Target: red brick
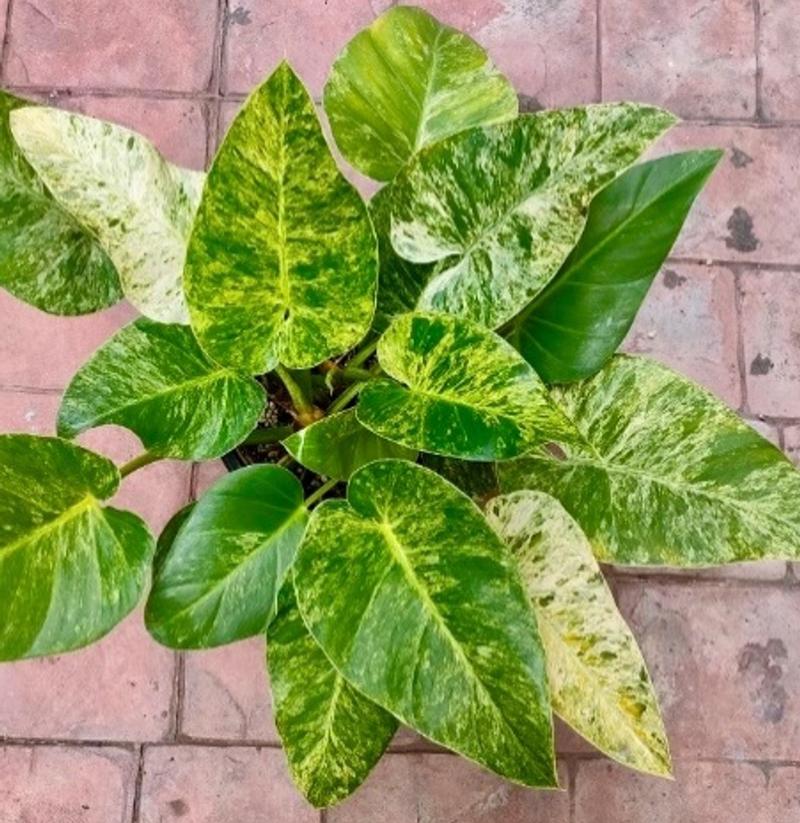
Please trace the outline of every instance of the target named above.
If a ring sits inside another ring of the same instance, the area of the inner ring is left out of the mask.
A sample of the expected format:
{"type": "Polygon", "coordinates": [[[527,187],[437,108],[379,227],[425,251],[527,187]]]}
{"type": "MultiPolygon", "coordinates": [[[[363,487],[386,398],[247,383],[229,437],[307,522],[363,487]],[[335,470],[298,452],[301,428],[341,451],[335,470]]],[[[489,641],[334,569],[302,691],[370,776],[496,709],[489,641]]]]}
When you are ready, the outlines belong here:
{"type": "Polygon", "coordinates": [[[134,310],[124,302],[102,312],[80,317],[61,317],[44,313],[14,298],[0,288],[0,387],[19,386],[38,389],[64,389],[77,369],[106,339],[136,315],[134,310]]]}
{"type": "Polygon", "coordinates": [[[676,779],[672,782],[634,773],[606,761],[579,762],[577,771],[575,823],[717,823],[729,823],[746,820],[750,823],[797,823],[799,805],[797,791],[800,770],[792,766],[761,766],[745,763],[684,762],[676,764],[676,779]]]}
{"type": "Polygon", "coordinates": [[[596,100],[596,0],[565,0],[543,3],[524,3],[506,0],[433,0],[423,4],[426,9],[444,22],[468,33],[486,48],[497,66],[506,74],[521,96],[522,108],[528,109],[579,104],[596,100]]]}
{"type": "Polygon", "coordinates": [[[0,735],[17,738],[130,741],[159,741],[169,733],[171,721],[170,710],[173,697],[174,655],[158,645],[145,633],[140,612],[135,612],[105,638],[87,649],[56,657],[0,665],[0,735]]]}
{"type": "Polygon", "coordinates": [[[45,746],[5,746],[0,749],[0,823],[128,823],[132,814],[134,787],[138,758],[135,752],[111,747],[94,748],[90,747],[72,748],[45,746]]]}
{"type": "Polygon", "coordinates": [[[198,499],[219,479],[229,472],[221,460],[215,460],[213,461],[208,461],[198,464],[195,482],[195,497],[198,499]]]}
{"type": "Polygon", "coordinates": [[[750,117],[755,112],[755,23],[751,0],[724,0],[707,4],[700,0],[641,0],[635,3],[603,3],[601,24],[603,43],[603,95],[606,100],[628,99],[659,104],[685,117],[750,117]]]}
{"type": "Polygon", "coordinates": [[[762,106],[766,117],[780,119],[800,119],[800,53],[796,47],[800,39],[800,22],[795,4],[783,0],[761,0],[760,59],[762,74],[762,106]]]}
{"type": "Polygon", "coordinates": [[[108,3],[103,0],[37,0],[15,4],[12,17],[5,78],[10,84],[64,87],[90,87],[108,89],[156,89],[174,91],[204,91],[210,84],[218,6],[217,0],[175,0],[168,4],[146,0],[134,3],[108,3]]]}
{"type": "Polygon", "coordinates": [[[741,277],[742,299],[742,319],[748,402],[751,412],[771,416],[800,417],[800,274],[795,272],[767,271],[748,271],[741,277]]]}
{"type": "MultiPolygon", "coordinates": [[[[455,823],[532,823],[543,820],[553,823],[566,823],[569,819],[569,797],[566,791],[540,791],[527,789],[503,780],[462,758],[448,754],[395,754],[384,756],[362,787],[350,798],[327,812],[328,823],[455,823]]],[[[563,786],[567,785],[566,773],[562,771],[560,779],[563,786]]]]}
{"type": "Polygon", "coordinates": [[[734,408],[739,406],[741,398],[737,351],[738,325],[735,301],[735,282],[732,272],[724,268],[682,264],[668,264],[657,277],[624,344],[625,350],[647,355],[705,386],[734,408]]]}
{"type": "Polygon", "coordinates": [[[800,260],[800,236],[793,216],[800,212],[800,188],[794,183],[800,175],[800,129],[787,127],[723,126],[690,124],[675,126],[655,148],[653,155],[682,150],[713,147],[725,148],[726,153],[697,202],[676,246],[673,255],[731,260],[782,263],[790,263],[800,260]]]}
{"type": "Polygon", "coordinates": [[[185,745],[178,747],[159,747],[146,749],[139,823],[165,823],[176,820],[192,823],[308,823],[319,823],[319,813],[308,805],[293,786],[287,773],[283,754],[280,750],[231,747],[205,748],[185,745]]]}
{"type": "Polygon", "coordinates": [[[188,653],[185,658],[185,677],[182,733],[193,738],[279,743],[279,737],[272,718],[270,689],[266,672],[264,642],[260,637],[212,650],[188,653]]]}
{"type": "Polygon", "coordinates": [[[206,120],[201,103],[177,99],[151,99],[139,97],[124,97],[50,96],[49,104],[78,111],[102,119],[117,123],[140,133],[152,141],[168,160],[179,165],[200,170],[205,167],[207,134],[206,120]]]}
{"type": "Polygon", "coordinates": [[[368,0],[328,0],[324,3],[314,0],[295,0],[290,4],[278,4],[264,0],[248,0],[242,3],[232,3],[226,24],[227,35],[223,86],[226,92],[248,93],[268,76],[282,59],[287,58],[315,97],[319,97],[332,62],[350,38],[374,19],[375,12],[368,0]]]}
{"type": "Polygon", "coordinates": [[[784,447],[787,454],[794,462],[800,465],[800,425],[792,425],[784,428],[783,432],[784,440],[784,447]]]}
{"type": "Polygon", "coordinates": [[[800,747],[800,716],[793,708],[800,697],[800,659],[796,653],[796,638],[800,629],[800,613],[796,608],[797,592],[790,588],[691,582],[679,583],[616,581],[618,604],[639,641],[659,695],[673,754],[677,758],[714,758],[794,759],[800,747]]]}

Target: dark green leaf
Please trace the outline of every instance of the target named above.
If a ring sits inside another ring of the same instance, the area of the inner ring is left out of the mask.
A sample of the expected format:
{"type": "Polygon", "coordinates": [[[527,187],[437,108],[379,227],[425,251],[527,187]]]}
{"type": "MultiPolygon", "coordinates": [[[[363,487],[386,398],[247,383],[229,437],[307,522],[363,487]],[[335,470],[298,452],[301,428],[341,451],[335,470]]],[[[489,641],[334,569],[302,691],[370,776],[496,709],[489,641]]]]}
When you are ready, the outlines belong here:
{"type": "Polygon", "coordinates": [[[187,253],[186,290],[193,326],[204,349],[218,362],[254,374],[271,370],[279,363],[291,368],[311,367],[354,346],[367,332],[373,316],[377,275],[377,244],[365,204],[339,171],[324,138],[311,98],[288,64],[284,63],[252,94],[230,128],[209,173],[187,253]]]}
{"type": "Polygon", "coordinates": [[[513,329],[508,338],[547,383],[556,383],[583,379],[597,372],[621,344],[655,276],[675,241],[694,200],[721,157],[721,151],[709,150],[672,155],[645,163],[629,170],[606,188],[592,201],[586,226],[577,246],[551,282],[513,323],[513,329]]]}
{"type": "Polygon", "coordinates": [[[359,170],[378,180],[390,180],[408,158],[425,146],[470,127],[501,122],[517,116],[518,104],[516,93],[506,78],[496,69],[483,49],[468,36],[442,24],[420,8],[401,6],[388,10],[351,40],[333,65],[324,93],[324,104],[337,144],[345,157],[359,170]]]}
{"type": "Polygon", "coordinates": [[[511,556],[470,499],[434,473],[404,460],[375,461],[353,473],[346,500],[325,501],[314,511],[295,565],[296,592],[306,625],[340,673],[362,693],[429,738],[513,780],[532,786],[555,786],[551,718],[545,663],[536,625],[511,556]]]}
{"type": "Polygon", "coordinates": [[[241,469],[220,479],[201,499],[180,527],[168,551],[159,564],[145,614],[147,628],[159,642],[174,648],[206,648],[233,642],[263,632],[275,612],[277,597],[304,531],[307,519],[302,487],[294,475],[279,466],[261,465],[241,469]]]}
{"type": "Polygon", "coordinates": [[[72,437],[90,428],[107,424],[122,425],[137,434],[146,448],[155,454],[186,459],[204,460],[221,456],[243,440],[255,427],[265,404],[264,390],[256,381],[213,363],[202,351],[188,326],[160,324],[141,318],[117,333],[78,371],[65,393],[58,416],[58,431],[62,436],[72,437]]]}
{"type": "Polygon", "coordinates": [[[351,794],[364,780],[379,759],[395,733],[398,723],[393,716],[361,694],[338,673],[306,628],[297,605],[290,574],[281,591],[278,612],[268,629],[268,662],[275,720],[294,781],[306,798],[316,807],[331,806],[351,794]]]}
{"type": "Polygon", "coordinates": [[[800,474],[777,448],[770,444],[708,392],[665,367],[643,358],[616,356],[592,379],[554,390],[553,394],[584,435],[585,443],[565,446],[561,455],[543,454],[498,465],[502,490],[539,489],[556,497],[583,529],[600,561],[629,565],[708,566],[771,557],[800,558],[800,474]]]}
{"type": "Polygon", "coordinates": [[[392,377],[405,383],[408,388],[388,380],[373,381],[364,387],[356,410],[359,421],[377,434],[413,449],[468,459],[489,461],[517,456],[528,452],[542,442],[569,438],[575,433],[570,423],[551,401],[546,388],[533,370],[510,345],[495,334],[470,321],[446,315],[409,314],[396,318],[379,342],[378,355],[381,366],[392,377]]]}
{"type": "Polygon", "coordinates": [[[411,450],[376,435],[359,423],[352,408],[327,417],[295,433],[283,442],[286,449],[299,463],[317,473],[334,479],[345,480],[359,467],[373,460],[384,458],[401,458],[414,460],[417,454],[411,450]]]}
{"type": "Polygon", "coordinates": [[[392,184],[392,244],[401,257],[418,264],[437,263],[418,301],[417,308],[438,310],[471,318],[495,329],[517,314],[554,276],[581,235],[591,197],[628,167],[676,118],[661,109],[628,103],[615,103],[524,115],[511,123],[468,130],[424,149],[405,167],[392,184]]]}
{"type": "Polygon", "coordinates": [[[77,315],[96,311],[121,300],[122,292],[118,275],[112,263],[95,238],[57,203],[19,149],[12,136],[9,120],[10,112],[31,105],[0,90],[0,285],[12,294],[42,310],[56,314],[77,315]]]}
{"type": "Polygon", "coordinates": [[[120,477],[113,463],[101,456],[60,439],[18,434],[0,436],[0,661],[61,653],[84,646],[103,636],[135,607],[147,581],[155,543],[143,521],[132,513],[102,506],[99,501],[110,498],[118,488],[120,477]]]}

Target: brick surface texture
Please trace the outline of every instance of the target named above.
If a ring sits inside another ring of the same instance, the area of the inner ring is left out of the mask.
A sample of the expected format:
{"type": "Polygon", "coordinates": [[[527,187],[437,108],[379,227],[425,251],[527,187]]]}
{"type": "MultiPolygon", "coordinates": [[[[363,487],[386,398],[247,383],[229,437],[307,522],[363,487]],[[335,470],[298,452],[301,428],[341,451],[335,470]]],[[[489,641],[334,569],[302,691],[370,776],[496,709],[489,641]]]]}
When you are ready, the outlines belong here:
{"type": "MultiPolygon", "coordinates": [[[[620,606],[638,636],[662,702],[676,765],[674,782],[637,775],[607,761],[562,725],[557,730],[561,792],[531,792],[502,781],[401,729],[389,752],[355,797],[320,816],[291,786],[270,707],[261,638],[198,654],[174,654],[149,639],[139,610],[93,648],[51,659],[0,665],[0,823],[540,823],[795,823],[800,820],[800,566],[776,561],[697,573],[608,569],[620,606]]],[[[625,349],[668,363],[719,395],[800,465],[800,0],[635,0],[423,0],[422,6],[481,41],[518,87],[523,110],[627,98],[668,106],[684,119],[651,151],[653,156],[692,147],[720,146],[726,152],[625,341],[625,349]]],[[[391,0],[177,0],[167,3],[150,0],[0,0],[0,84],[20,95],[112,120],[145,133],[173,162],[204,169],[249,90],[284,57],[293,63],[319,102],[329,63],[351,35],[392,4],[391,0]]],[[[0,291],[0,430],[52,434],[60,393],[89,353],[135,315],[125,303],[86,318],[49,317],[0,291]]],[[[174,512],[225,472],[219,461],[197,467],[165,461],[131,476],[115,502],[139,511],[157,531],[174,512]]],[[[108,427],[86,434],[80,441],[121,461],[138,453],[138,441],[120,429],[108,427]]],[[[363,193],[375,186],[347,170],[363,193]]]]}

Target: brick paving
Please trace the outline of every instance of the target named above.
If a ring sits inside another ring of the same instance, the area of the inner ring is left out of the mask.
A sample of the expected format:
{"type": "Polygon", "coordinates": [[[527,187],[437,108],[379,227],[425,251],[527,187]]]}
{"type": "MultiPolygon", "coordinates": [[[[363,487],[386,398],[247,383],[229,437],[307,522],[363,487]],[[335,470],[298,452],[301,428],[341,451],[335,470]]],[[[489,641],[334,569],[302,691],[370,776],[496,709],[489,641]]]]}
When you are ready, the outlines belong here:
{"type": "MultiPolygon", "coordinates": [[[[94,648],[58,658],[0,666],[0,823],[488,823],[796,823],[800,818],[800,568],[773,562],[699,573],[610,571],[621,607],[639,636],[660,694],[676,760],[674,783],[635,775],[599,758],[571,732],[558,729],[563,792],[532,793],[503,782],[403,731],[361,791],[341,807],[321,815],[308,807],[291,788],[268,705],[261,639],[191,656],[174,654],[150,641],[137,613],[94,648]]],[[[727,152],[632,330],[625,347],[671,364],[721,395],[759,430],[800,461],[800,0],[635,0],[429,0],[424,6],[482,41],[519,88],[524,109],[631,97],[670,106],[685,119],[654,152],[719,145],[727,152]]],[[[186,0],[109,3],[105,0],[0,0],[0,82],[18,93],[120,122],[143,131],[174,161],[202,169],[246,92],[281,58],[289,56],[318,97],[330,59],[352,33],[392,3],[383,0],[186,0]]],[[[50,433],[61,389],[92,350],[133,315],[125,305],[79,319],[48,317],[0,292],[0,429],[50,433]]],[[[157,530],[174,510],[206,488],[222,470],[218,463],[195,467],[170,462],[146,468],[128,480],[119,501],[143,514],[157,530]]],[[[84,442],[121,460],[136,453],[135,439],[112,428],[88,434],[84,442]]]]}

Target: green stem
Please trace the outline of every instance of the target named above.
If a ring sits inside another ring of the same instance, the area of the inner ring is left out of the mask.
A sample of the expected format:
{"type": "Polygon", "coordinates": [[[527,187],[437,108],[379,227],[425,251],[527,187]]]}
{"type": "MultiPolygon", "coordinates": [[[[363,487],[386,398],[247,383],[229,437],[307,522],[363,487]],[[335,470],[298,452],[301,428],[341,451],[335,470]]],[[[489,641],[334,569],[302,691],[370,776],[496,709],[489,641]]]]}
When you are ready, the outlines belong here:
{"type": "Polygon", "coordinates": [[[328,415],[333,414],[343,409],[349,404],[351,400],[355,398],[365,383],[361,381],[352,384],[346,389],[335,399],[327,411],[328,415]]]}
{"type": "Polygon", "coordinates": [[[159,455],[146,451],[119,467],[120,476],[124,478],[139,469],[163,458],[159,455]]]}
{"type": "Polygon", "coordinates": [[[364,381],[374,379],[374,375],[368,370],[360,367],[356,367],[349,365],[339,368],[337,372],[347,379],[353,380],[364,381]]]}
{"type": "Polygon", "coordinates": [[[329,491],[337,485],[340,481],[334,478],[327,481],[306,499],[306,506],[310,506],[318,501],[329,491]]]}
{"type": "Polygon", "coordinates": [[[375,351],[379,341],[375,339],[356,352],[349,362],[347,366],[357,367],[362,365],[375,351]]]}
{"type": "Polygon", "coordinates": [[[266,445],[278,443],[291,435],[294,431],[293,426],[279,426],[268,428],[257,428],[243,441],[243,445],[255,445],[264,444],[266,445]]]}
{"type": "Polygon", "coordinates": [[[312,411],[314,405],[307,396],[299,384],[285,367],[278,365],[276,371],[287,390],[294,406],[297,412],[301,414],[306,414],[312,411]]]}

